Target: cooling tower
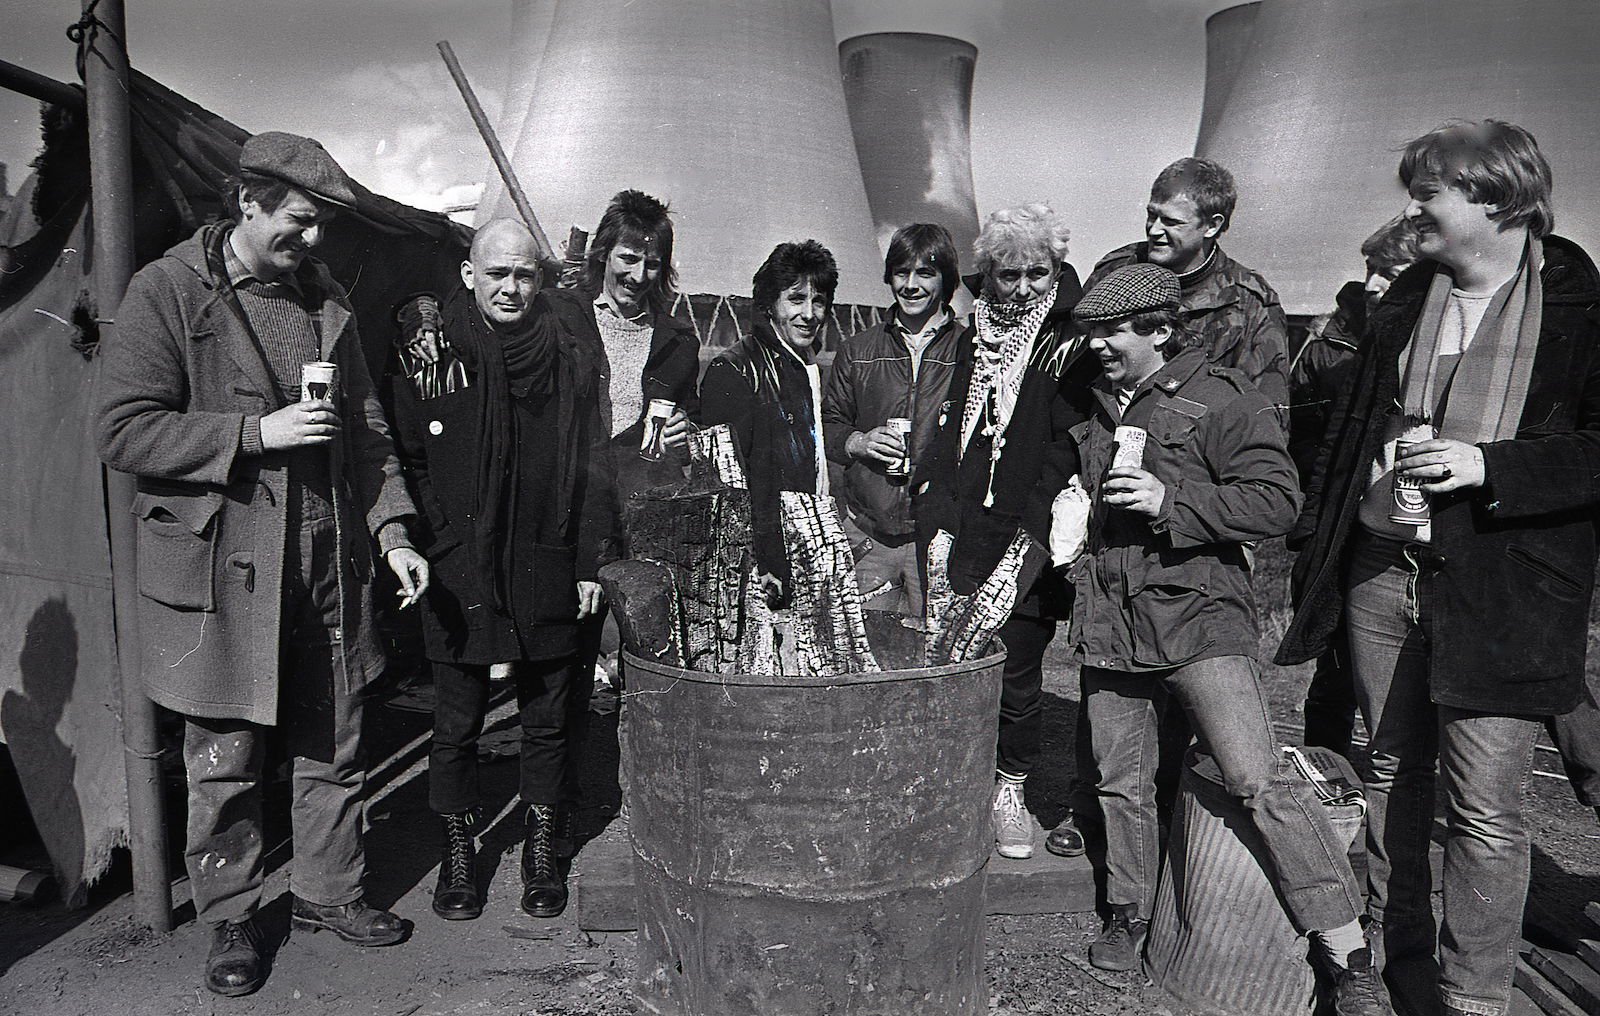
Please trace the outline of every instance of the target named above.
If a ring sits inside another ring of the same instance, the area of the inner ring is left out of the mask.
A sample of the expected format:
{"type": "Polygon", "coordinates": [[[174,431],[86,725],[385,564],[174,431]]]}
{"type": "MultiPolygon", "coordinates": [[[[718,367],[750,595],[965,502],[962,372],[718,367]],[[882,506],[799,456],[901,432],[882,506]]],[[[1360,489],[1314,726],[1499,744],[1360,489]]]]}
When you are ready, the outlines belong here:
{"type": "Polygon", "coordinates": [[[1206,20],[1206,62],[1203,101],[1197,148],[1205,144],[1222,113],[1240,66],[1247,54],[1261,2],[1256,1],[1218,11],[1206,20]]]}
{"type": "Polygon", "coordinates": [[[887,300],[871,217],[847,116],[829,4],[826,0],[560,0],[523,127],[512,158],[534,208],[553,235],[564,235],[570,223],[592,229],[613,192],[636,187],[672,203],[676,226],[675,258],[682,290],[692,293],[748,294],[751,276],[776,243],[813,237],[829,247],[840,264],[839,302],[882,304],[887,300]]]}
{"type": "Polygon", "coordinates": [[[940,35],[895,32],[856,36],[839,44],[839,58],[856,150],[881,250],[886,248],[893,231],[911,222],[936,222],[949,228],[964,259],[970,258],[978,227],[971,166],[970,121],[971,97],[977,48],[967,42],[940,35]]]}
{"type": "MultiPolygon", "coordinates": [[[[497,136],[503,148],[509,153],[520,136],[524,120],[537,85],[537,78],[558,0],[512,0],[512,14],[503,98],[500,113],[494,125],[497,136]]],[[[506,196],[505,186],[493,162],[485,157],[484,184],[478,203],[480,209],[494,209],[506,196]]],[[[477,222],[487,221],[488,215],[478,215],[477,222]]]]}
{"type": "Polygon", "coordinates": [[[1258,270],[1276,287],[1291,314],[1327,310],[1340,283],[1360,271],[1360,241],[1405,206],[1395,169],[1405,142],[1451,119],[1501,118],[1532,130],[1554,170],[1556,230],[1600,254],[1600,124],[1594,97],[1600,94],[1600,62],[1594,58],[1594,41],[1600,37],[1600,5],[1572,0],[1457,0],[1445,6],[1429,0],[1262,0],[1251,44],[1214,132],[1202,137],[1198,153],[1232,169],[1241,193],[1234,225],[1223,241],[1231,253],[1258,270]]]}

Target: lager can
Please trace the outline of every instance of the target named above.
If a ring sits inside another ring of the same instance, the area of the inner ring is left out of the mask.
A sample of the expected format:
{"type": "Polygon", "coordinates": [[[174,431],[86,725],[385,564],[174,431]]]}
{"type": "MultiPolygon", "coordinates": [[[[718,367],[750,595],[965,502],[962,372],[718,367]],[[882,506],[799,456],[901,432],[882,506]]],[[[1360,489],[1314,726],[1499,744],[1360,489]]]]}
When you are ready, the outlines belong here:
{"type": "Polygon", "coordinates": [[[669,400],[653,399],[649,403],[645,417],[640,449],[641,458],[651,461],[661,461],[665,454],[664,429],[667,421],[676,409],[675,403],[669,400]]]}
{"type": "Polygon", "coordinates": [[[336,391],[337,365],[332,362],[306,362],[302,368],[302,401],[332,400],[336,391]]]}
{"type": "Polygon", "coordinates": [[[912,422],[910,418],[897,417],[886,420],[886,426],[900,435],[903,445],[907,450],[901,458],[886,469],[886,477],[891,484],[902,485],[908,482],[911,474],[911,463],[909,455],[909,445],[912,426],[912,422]]]}
{"type": "Polygon", "coordinates": [[[1424,481],[1403,476],[1398,470],[1398,462],[1405,452],[1419,442],[1398,439],[1395,443],[1395,468],[1392,473],[1392,504],[1388,518],[1392,523],[1422,527],[1430,523],[1430,513],[1427,495],[1421,488],[1424,481]]]}
{"type": "Polygon", "coordinates": [[[1146,431],[1139,427],[1123,425],[1115,428],[1113,437],[1114,447],[1111,468],[1142,468],[1142,461],[1147,435],[1146,431]]]}

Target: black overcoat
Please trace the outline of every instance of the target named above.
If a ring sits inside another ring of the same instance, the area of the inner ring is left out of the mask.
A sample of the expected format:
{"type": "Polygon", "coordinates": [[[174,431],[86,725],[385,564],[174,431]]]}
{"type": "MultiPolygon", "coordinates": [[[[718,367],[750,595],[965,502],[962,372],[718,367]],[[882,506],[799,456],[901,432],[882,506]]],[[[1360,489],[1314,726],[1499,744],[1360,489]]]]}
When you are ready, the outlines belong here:
{"type": "MultiPolygon", "coordinates": [[[[559,442],[547,490],[552,503],[519,504],[520,513],[541,512],[556,522],[539,541],[527,516],[502,518],[506,538],[515,543],[509,557],[531,571],[531,580],[504,610],[495,608],[488,591],[492,578],[471,551],[478,520],[475,516],[475,484],[484,444],[479,430],[482,398],[513,400],[509,390],[489,391],[481,376],[469,372],[469,385],[434,398],[420,399],[403,378],[393,379],[397,444],[411,489],[425,523],[420,546],[433,568],[432,585],[422,604],[424,642],[429,659],[472,665],[558,656],[575,650],[577,626],[576,580],[595,580],[600,566],[614,556],[615,504],[597,392],[599,372],[594,358],[578,339],[557,325],[543,294],[533,311],[554,334],[558,359],[555,386],[559,442]]],[[[462,336],[470,326],[460,316],[477,311],[470,293],[459,289],[445,306],[445,336],[462,336]]]]}
{"type": "MultiPolygon", "coordinates": [[[[1483,443],[1487,486],[1432,498],[1432,544],[1422,592],[1431,606],[1430,691],[1434,703],[1472,710],[1534,716],[1566,713],[1582,692],[1589,610],[1596,563],[1596,509],[1600,504],[1600,277],[1586,252],[1570,241],[1551,235],[1544,242],[1542,323],[1530,387],[1515,440],[1483,443]]],[[[1384,438],[1384,416],[1400,397],[1400,362],[1438,265],[1424,260],[1400,276],[1371,317],[1353,381],[1336,406],[1308,488],[1306,507],[1294,535],[1305,544],[1295,569],[1305,594],[1276,656],[1280,664],[1297,664],[1320,655],[1342,618],[1345,594],[1345,564],[1370,464],[1384,438]]]]}

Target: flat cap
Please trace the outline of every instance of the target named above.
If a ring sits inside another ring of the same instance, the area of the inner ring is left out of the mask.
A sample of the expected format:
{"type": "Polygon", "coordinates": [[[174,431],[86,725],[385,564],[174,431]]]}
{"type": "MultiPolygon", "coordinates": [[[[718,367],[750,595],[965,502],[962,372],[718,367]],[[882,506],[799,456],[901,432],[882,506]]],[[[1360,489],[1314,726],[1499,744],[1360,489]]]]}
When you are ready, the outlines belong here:
{"type": "Polygon", "coordinates": [[[356,201],[351,179],[319,142],[309,138],[282,132],[264,132],[253,136],[245,142],[240,155],[240,171],[277,178],[323,201],[346,208],[354,209],[356,201]]]}
{"type": "Polygon", "coordinates": [[[1090,323],[1117,320],[1148,311],[1179,309],[1181,292],[1178,277],[1168,269],[1149,263],[1136,263],[1114,269],[1092,287],[1073,309],[1073,317],[1082,323],[1090,323]]]}

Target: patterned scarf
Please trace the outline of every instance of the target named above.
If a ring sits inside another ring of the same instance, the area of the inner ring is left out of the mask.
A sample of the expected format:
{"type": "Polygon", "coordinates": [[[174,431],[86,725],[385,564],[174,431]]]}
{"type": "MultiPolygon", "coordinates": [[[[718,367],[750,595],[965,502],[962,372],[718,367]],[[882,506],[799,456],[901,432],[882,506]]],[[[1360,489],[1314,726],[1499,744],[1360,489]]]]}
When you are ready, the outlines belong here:
{"type": "Polygon", "coordinates": [[[1542,320],[1542,244],[1530,238],[1517,274],[1495,292],[1472,339],[1450,377],[1441,377],[1438,348],[1445,307],[1454,280],[1447,270],[1436,272],[1407,350],[1403,388],[1404,408],[1407,419],[1429,422],[1441,396],[1446,398],[1443,421],[1433,421],[1440,436],[1472,443],[1507,440],[1516,436],[1526,399],[1542,320]]]}
{"type": "Polygon", "coordinates": [[[1042,298],[1030,304],[993,303],[984,297],[975,301],[973,341],[975,349],[972,375],[963,412],[960,449],[963,456],[977,426],[982,423],[984,435],[990,438],[990,476],[984,506],[992,508],[994,475],[1004,444],[1004,436],[1026,373],[1025,364],[1031,346],[1056,299],[1058,283],[1042,298]]]}

